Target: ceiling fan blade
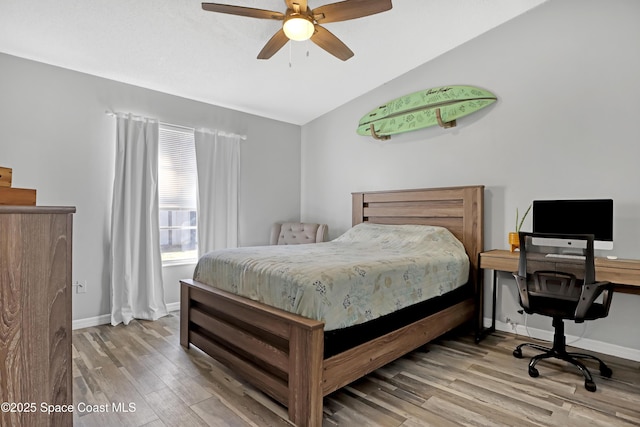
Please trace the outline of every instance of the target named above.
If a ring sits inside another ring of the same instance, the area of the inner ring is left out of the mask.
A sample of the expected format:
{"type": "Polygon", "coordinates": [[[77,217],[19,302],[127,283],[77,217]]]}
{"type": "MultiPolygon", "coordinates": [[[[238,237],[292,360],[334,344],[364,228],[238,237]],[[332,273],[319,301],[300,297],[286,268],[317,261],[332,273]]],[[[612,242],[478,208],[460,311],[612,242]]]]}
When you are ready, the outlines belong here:
{"type": "Polygon", "coordinates": [[[285,0],[288,9],[296,10],[295,9],[294,4],[298,4],[299,6],[300,12],[304,12],[308,9],[307,0],[285,0]]]}
{"type": "Polygon", "coordinates": [[[391,0],[347,0],[345,1],[329,4],[313,9],[312,15],[317,22],[322,24],[343,21],[358,18],[375,14],[390,10],[392,6],[391,0]]]}
{"type": "Polygon", "coordinates": [[[345,44],[332,33],[321,26],[316,24],[315,27],[315,31],[311,38],[311,41],[331,54],[344,61],[345,61],[352,57],[354,54],[345,44]]]}
{"type": "Polygon", "coordinates": [[[289,40],[282,29],[278,30],[266,44],[260,52],[257,57],[257,59],[269,59],[286,44],[289,40]]]}
{"type": "Polygon", "coordinates": [[[284,20],[285,15],[279,12],[260,9],[246,7],[212,3],[202,3],[202,9],[208,11],[229,14],[264,19],[284,20]]]}

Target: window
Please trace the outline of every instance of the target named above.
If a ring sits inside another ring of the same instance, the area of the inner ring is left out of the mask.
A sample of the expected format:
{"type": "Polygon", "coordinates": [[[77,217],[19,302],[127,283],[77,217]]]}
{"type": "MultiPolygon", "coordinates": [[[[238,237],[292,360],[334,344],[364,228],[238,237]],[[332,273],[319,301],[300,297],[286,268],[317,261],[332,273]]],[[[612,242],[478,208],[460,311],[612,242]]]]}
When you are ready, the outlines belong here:
{"type": "Polygon", "coordinates": [[[191,262],[197,260],[197,204],[196,200],[197,182],[194,135],[193,130],[169,125],[161,124],[159,128],[159,166],[158,175],[160,226],[160,240],[161,254],[163,265],[175,263],[191,262]]]}

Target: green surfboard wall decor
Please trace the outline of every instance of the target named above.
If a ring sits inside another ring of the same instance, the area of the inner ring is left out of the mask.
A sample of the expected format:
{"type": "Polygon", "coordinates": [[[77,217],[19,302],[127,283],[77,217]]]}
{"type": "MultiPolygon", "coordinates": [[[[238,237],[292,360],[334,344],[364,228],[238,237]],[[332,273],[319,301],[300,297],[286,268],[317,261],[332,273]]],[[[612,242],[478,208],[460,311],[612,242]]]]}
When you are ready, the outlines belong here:
{"type": "Polygon", "coordinates": [[[453,85],[433,88],[415,92],[390,101],[369,112],[360,119],[357,130],[358,135],[372,136],[377,139],[389,139],[391,135],[417,130],[436,125],[448,128],[456,125],[456,119],[466,116],[490,105],[496,101],[497,97],[492,93],[486,90],[472,86],[453,85]]]}

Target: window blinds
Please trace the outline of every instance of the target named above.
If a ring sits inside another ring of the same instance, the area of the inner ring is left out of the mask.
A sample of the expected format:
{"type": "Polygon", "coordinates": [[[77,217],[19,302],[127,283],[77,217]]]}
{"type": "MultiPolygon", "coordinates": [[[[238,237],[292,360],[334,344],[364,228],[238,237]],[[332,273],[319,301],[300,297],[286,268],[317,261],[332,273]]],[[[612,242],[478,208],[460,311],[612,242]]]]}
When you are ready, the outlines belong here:
{"type": "Polygon", "coordinates": [[[197,206],[196,196],[197,180],[194,135],[193,130],[165,124],[159,124],[159,159],[158,180],[160,209],[178,210],[182,209],[195,210],[197,206]]]}

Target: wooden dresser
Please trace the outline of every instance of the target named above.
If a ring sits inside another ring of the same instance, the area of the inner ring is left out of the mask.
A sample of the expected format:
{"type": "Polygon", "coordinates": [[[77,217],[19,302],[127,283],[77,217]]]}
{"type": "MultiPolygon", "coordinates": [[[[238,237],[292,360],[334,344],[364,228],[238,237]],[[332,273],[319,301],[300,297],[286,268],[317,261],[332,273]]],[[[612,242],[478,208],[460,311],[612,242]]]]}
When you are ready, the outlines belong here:
{"type": "Polygon", "coordinates": [[[72,327],[71,299],[72,263],[72,223],[74,207],[0,206],[0,403],[4,404],[0,416],[0,426],[72,426],[74,415],[70,412],[47,412],[48,405],[73,405],[71,351],[72,327]]]}

